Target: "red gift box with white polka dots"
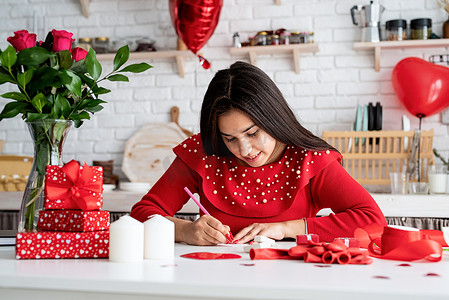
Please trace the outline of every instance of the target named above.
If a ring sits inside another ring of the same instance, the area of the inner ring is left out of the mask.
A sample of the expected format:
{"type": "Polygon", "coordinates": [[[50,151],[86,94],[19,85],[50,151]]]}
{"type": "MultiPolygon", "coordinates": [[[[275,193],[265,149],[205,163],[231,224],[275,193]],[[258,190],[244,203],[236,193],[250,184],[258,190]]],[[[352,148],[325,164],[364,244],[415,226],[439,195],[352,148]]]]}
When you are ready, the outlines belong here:
{"type": "Polygon", "coordinates": [[[110,223],[110,215],[109,211],[90,211],[68,210],[41,210],[39,213],[38,229],[46,231],[69,231],[84,232],[104,230],[109,229],[110,223]]]}
{"type": "MultiPolygon", "coordinates": [[[[46,196],[45,199],[45,209],[80,209],[77,202],[69,197],[67,198],[56,199],[52,199],[48,196],[49,190],[49,182],[53,187],[55,183],[56,186],[62,182],[66,182],[69,180],[67,176],[63,171],[61,166],[57,166],[49,165],[46,170],[46,176],[45,180],[46,184],[45,191],[46,196]]],[[[89,196],[95,200],[90,199],[89,206],[90,208],[85,210],[101,210],[103,203],[103,196],[102,192],[98,192],[94,193],[90,193],[89,196]]],[[[89,168],[92,168],[93,176],[89,180],[87,184],[101,181],[102,186],[103,174],[103,168],[98,166],[93,166],[89,168]]],[[[61,185],[61,188],[57,187],[59,189],[64,189],[63,185],[61,185]]],[[[84,166],[80,166],[80,170],[82,170],[84,166]]],[[[71,194],[68,190],[67,195],[71,194]]]]}
{"type": "Polygon", "coordinates": [[[16,259],[44,259],[75,258],[107,258],[109,255],[109,230],[104,231],[88,232],[25,232],[16,234],[16,259]]]}

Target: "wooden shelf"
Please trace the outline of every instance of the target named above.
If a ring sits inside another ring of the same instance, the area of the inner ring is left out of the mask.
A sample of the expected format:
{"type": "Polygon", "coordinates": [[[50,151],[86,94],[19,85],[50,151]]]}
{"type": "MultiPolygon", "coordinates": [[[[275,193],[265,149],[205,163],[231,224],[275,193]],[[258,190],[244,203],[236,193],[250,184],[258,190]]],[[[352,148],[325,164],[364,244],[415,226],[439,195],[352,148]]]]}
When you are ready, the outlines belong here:
{"type": "Polygon", "coordinates": [[[83,14],[87,19],[89,16],[89,8],[90,0],[80,0],[81,7],[82,9],[83,14]]]}
{"type": "Polygon", "coordinates": [[[356,51],[370,50],[374,50],[375,65],[375,69],[377,72],[380,71],[380,62],[381,50],[384,49],[420,48],[423,47],[449,47],[449,39],[432,39],[430,40],[416,40],[394,41],[368,42],[358,42],[354,44],[353,49],[356,51]]]}
{"type": "Polygon", "coordinates": [[[230,48],[230,53],[235,56],[242,55],[249,55],[250,61],[252,65],[257,65],[257,54],[275,54],[290,53],[293,55],[295,68],[295,72],[298,73],[300,72],[300,62],[299,64],[300,57],[300,53],[312,53],[320,51],[317,43],[308,43],[306,44],[277,45],[261,46],[253,46],[238,48],[230,48]]]}
{"type": "MultiPolygon", "coordinates": [[[[180,77],[184,78],[184,64],[185,66],[184,58],[194,58],[195,56],[191,51],[187,50],[168,50],[166,51],[142,52],[134,52],[130,53],[130,57],[129,60],[138,60],[142,61],[156,59],[168,59],[172,58],[176,59],[177,64],[180,77]]],[[[115,57],[115,53],[109,53],[105,54],[97,54],[97,59],[100,61],[113,61],[114,57],[115,57]]]]}

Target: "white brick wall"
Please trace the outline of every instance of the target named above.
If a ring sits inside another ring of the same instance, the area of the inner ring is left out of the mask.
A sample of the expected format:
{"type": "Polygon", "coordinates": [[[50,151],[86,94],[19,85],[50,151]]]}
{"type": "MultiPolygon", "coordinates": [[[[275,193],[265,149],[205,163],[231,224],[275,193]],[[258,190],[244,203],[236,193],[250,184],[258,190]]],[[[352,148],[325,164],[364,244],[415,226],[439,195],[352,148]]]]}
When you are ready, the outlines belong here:
{"type": "MultiPolygon", "coordinates": [[[[448,52],[447,48],[430,48],[383,51],[381,59],[381,72],[375,72],[373,53],[352,51],[353,43],[360,40],[361,30],[352,24],[349,11],[352,6],[370,1],[344,0],[283,0],[281,6],[277,6],[273,0],[225,0],[219,24],[214,34],[202,51],[212,64],[211,70],[204,70],[198,64],[196,59],[186,59],[185,78],[179,78],[175,61],[165,59],[148,61],[155,67],[144,74],[130,75],[130,83],[106,83],[113,92],[103,97],[108,101],[104,109],[78,129],[72,129],[66,142],[64,160],[76,159],[90,163],[94,160],[115,159],[117,173],[121,173],[120,168],[125,142],[138,128],[147,122],[168,122],[170,118],[169,111],[172,105],[180,106],[181,113],[179,121],[182,126],[195,132],[199,131],[199,115],[202,98],[209,82],[215,72],[237,60],[248,61],[248,57],[231,57],[228,47],[232,45],[232,34],[238,31],[243,41],[260,30],[286,29],[315,32],[315,39],[321,50],[315,54],[305,54],[301,56],[301,74],[294,73],[293,58],[287,55],[264,55],[258,57],[258,65],[275,81],[304,125],[318,135],[324,130],[347,130],[351,128],[357,104],[365,105],[369,102],[381,102],[384,108],[384,129],[399,130],[401,117],[405,113],[411,120],[413,129],[418,126],[418,120],[407,112],[395,95],[391,82],[391,72],[396,63],[407,56],[416,56],[426,59],[433,54],[444,54],[448,52]]],[[[77,0],[3,0],[0,12],[0,49],[7,47],[6,38],[16,30],[26,29],[33,31],[33,15],[36,10],[38,17],[37,37],[42,40],[48,31],[55,28],[73,32],[76,38],[83,36],[108,36],[112,39],[135,37],[144,35],[155,39],[158,50],[174,49],[176,45],[176,35],[169,16],[167,0],[90,0],[90,17],[86,19],[77,0]]],[[[433,31],[440,36],[442,32],[441,26],[448,16],[438,8],[435,0],[380,0],[386,7],[383,20],[402,18],[409,20],[419,17],[429,17],[433,19],[433,31]]],[[[27,129],[20,118],[3,120],[0,124],[0,139],[6,140],[2,154],[20,154],[31,155],[33,151],[27,129]]],[[[441,115],[436,115],[423,119],[423,129],[435,129],[435,145],[444,156],[449,156],[449,137],[448,126],[441,123],[441,115]]],[[[10,85],[1,85],[0,94],[12,89],[10,85]]],[[[105,72],[111,69],[111,62],[102,62],[105,72]]],[[[0,108],[9,101],[0,98],[0,108]]]]}

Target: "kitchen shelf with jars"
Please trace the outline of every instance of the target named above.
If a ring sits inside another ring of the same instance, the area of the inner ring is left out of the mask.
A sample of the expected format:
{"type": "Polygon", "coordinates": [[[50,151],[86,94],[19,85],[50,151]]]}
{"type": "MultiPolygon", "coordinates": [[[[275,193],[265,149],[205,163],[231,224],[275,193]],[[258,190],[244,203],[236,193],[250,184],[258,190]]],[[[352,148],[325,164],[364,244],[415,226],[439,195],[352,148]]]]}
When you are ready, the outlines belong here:
{"type": "Polygon", "coordinates": [[[314,32],[290,32],[283,28],[274,31],[260,31],[254,37],[249,37],[249,41],[241,43],[238,32],[234,33],[233,40],[233,47],[230,48],[231,55],[238,56],[249,56],[251,64],[257,66],[257,56],[260,54],[293,54],[295,72],[300,73],[300,53],[312,53],[320,51],[318,45],[314,43],[314,32]]]}
{"type": "Polygon", "coordinates": [[[444,39],[415,40],[390,41],[370,42],[358,42],[354,43],[353,49],[357,51],[370,50],[374,50],[375,68],[376,72],[380,71],[380,61],[382,49],[404,49],[408,48],[437,47],[449,47],[449,37],[444,39]]]}
{"type": "Polygon", "coordinates": [[[244,55],[249,55],[250,61],[252,65],[257,65],[257,56],[264,54],[280,54],[291,53],[293,56],[295,71],[296,73],[300,73],[300,53],[311,53],[318,52],[319,48],[318,44],[314,43],[307,43],[305,44],[299,44],[279,45],[257,46],[248,46],[239,48],[235,47],[230,48],[230,53],[235,56],[244,55]]]}
{"type": "MultiPolygon", "coordinates": [[[[179,74],[182,79],[184,76],[185,58],[194,58],[196,57],[191,51],[187,50],[167,50],[161,51],[156,51],[144,52],[131,52],[129,59],[130,61],[135,60],[142,60],[147,61],[145,60],[160,59],[175,59],[177,63],[178,69],[179,74]]],[[[114,57],[114,53],[105,53],[103,54],[97,54],[97,59],[100,61],[113,61],[114,57]]]]}

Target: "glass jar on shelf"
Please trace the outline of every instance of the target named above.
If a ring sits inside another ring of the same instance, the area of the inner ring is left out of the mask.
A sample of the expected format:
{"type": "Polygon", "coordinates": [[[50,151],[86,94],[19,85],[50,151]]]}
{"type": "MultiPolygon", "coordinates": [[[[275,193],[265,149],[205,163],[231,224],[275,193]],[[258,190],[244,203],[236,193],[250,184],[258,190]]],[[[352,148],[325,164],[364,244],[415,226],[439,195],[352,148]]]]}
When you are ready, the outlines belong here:
{"type": "Polygon", "coordinates": [[[290,42],[292,44],[297,44],[301,43],[300,32],[296,31],[292,32],[291,31],[290,42]]]}
{"type": "Polygon", "coordinates": [[[422,18],[418,19],[415,19],[411,20],[410,26],[411,30],[411,39],[416,40],[425,40],[429,39],[432,34],[432,20],[429,18],[422,18]]]}
{"type": "Polygon", "coordinates": [[[110,52],[109,38],[107,37],[96,37],[93,42],[93,47],[95,51],[97,54],[106,53],[110,52]]]}
{"type": "Polygon", "coordinates": [[[154,44],[155,44],[155,41],[149,38],[143,37],[136,41],[137,45],[136,53],[137,52],[147,52],[156,51],[154,44]]]}
{"type": "Polygon", "coordinates": [[[268,33],[264,31],[260,32],[258,32],[256,36],[257,38],[257,45],[262,46],[267,45],[268,41],[268,33]]]}
{"type": "Polygon", "coordinates": [[[309,32],[301,32],[300,35],[300,43],[309,43],[309,32]]]}
{"type": "Polygon", "coordinates": [[[280,43],[280,39],[279,35],[275,34],[273,35],[271,35],[271,45],[279,45],[280,43]]]}
{"type": "Polygon", "coordinates": [[[81,48],[87,51],[89,51],[92,47],[92,38],[87,37],[83,37],[78,39],[77,47],[81,48]]]}
{"type": "Polygon", "coordinates": [[[291,36],[290,32],[286,31],[282,31],[284,32],[281,32],[279,36],[280,36],[280,44],[283,45],[289,45],[290,43],[290,36],[291,36]]]}
{"type": "Polygon", "coordinates": [[[406,20],[400,19],[395,19],[397,20],[393,20],[387,21],[385,26],[386,28],[386,40],[391,41],[398,41],[407,40],[407,24],[406,20]]]}
{"type": "Polygon", "coordinates": [[[314,33],[314,32],[309,32],[309,43],[314,43],[314,38],[315,40],[314,33]]]}

